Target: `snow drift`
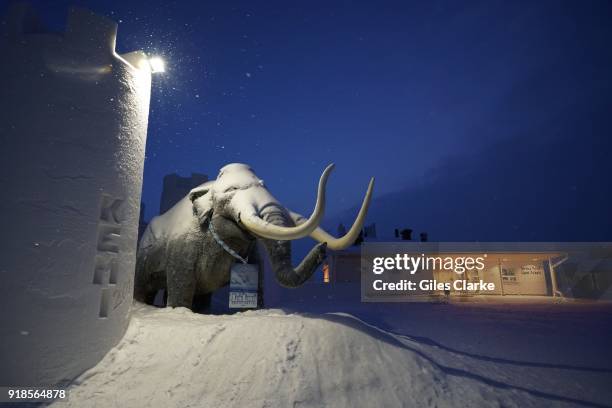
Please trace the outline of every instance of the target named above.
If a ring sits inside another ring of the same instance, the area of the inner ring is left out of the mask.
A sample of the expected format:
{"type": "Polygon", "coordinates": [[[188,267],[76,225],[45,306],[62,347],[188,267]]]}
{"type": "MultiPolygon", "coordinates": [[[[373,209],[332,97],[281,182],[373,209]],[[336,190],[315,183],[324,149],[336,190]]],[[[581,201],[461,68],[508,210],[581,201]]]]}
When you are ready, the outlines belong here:
{"type": "Polygon", "coordinates": [[[125,337],[99,364],[79,377],[71,387],[68,401],[57,401],[53,407],[203,407],[256,406],[267,407],[310,406],[314,407],[403,406],[537,406],[534,397],[521,391],[493,388],[476,380],[454,376],[411,345],[411,341],[376,329],[349,315],[339,314],[309,315],[287,314],[279,310],[249,311],[233,315],[217,316],[195,314],[185,308],[165,309],[137,305],[125,337]]]}

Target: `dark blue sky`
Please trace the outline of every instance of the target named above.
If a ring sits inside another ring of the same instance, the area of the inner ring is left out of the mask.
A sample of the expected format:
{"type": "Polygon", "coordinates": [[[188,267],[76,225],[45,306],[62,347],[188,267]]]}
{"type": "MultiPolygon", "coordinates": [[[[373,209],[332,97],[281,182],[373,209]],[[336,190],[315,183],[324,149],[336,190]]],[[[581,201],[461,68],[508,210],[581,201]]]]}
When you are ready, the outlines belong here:
{"type": "MultiPolygon", "coordinates": [[[[597,146],[598,153],[610,152],[612,128],[605,112],[612,114],[612,1],[531,1],[321,2],[145,1],[38,1],[32,1],[51,25],[60,28],[69,5],[82,5],[119,22],[118,53],[140,49],[166,57],[169,71],[154,78],[148,137],[143,198],[149,219],[158,209],[162,177],[168,173],[203,172],[214,178],[220,166],[230,162],[249,162],[283,204],[307,214],[313,206],[317,179],[327,163],[338,164],[329,186],[328,218],[359,203],[370,176],[377,176],[376,198],[389,201],[387,193],[432,188],[443,179],[453,180],[458,170],[456,162],[468,161],[476,172],[487,174],[487,161],[507,160],[500,148],[534,142],[538,150],[554,156],[557,150],[567,153],[557,141],[572,136],[562,132],[576,123],[589,124],[589,129],[577,128],[583,148],[597,146]]],[[[542,173],[536,159],[527,172],[504,169],[513,186],[522,181],[555,174],[555,167],[542,173]]],[[[580,162],[587,175],[579,182],[609,190],[608,175],[588,173],[589,163],[580,162]]],[[[461,203],[474,192],[455,192],[449,204],[461,219],[461,203]]],[[[440,196],[422,196],[423,210],[440,202],[440,196]]],[[[490,186],[478,185],[478,194],[486,194],[490,186]]],[[[566,169],[569,163],[545,164],[566,169]]],[[[518,205],[520,212],[529,213],[531,208],[518,205]]],[[[401,216],[418,219],[421,215],[408,213],[401,216]]]]}

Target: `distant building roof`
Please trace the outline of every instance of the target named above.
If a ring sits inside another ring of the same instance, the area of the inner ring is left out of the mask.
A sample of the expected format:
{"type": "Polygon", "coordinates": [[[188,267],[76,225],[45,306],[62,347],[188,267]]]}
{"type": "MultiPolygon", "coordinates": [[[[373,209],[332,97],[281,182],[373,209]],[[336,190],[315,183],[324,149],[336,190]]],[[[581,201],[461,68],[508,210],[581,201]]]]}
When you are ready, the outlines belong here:
{"type": "Polygon", "coordinates": [[[182,177],[175,173],[173,173],[168,175],[164,176],[163,183],[163,188],[160,203],[160,214],[164,213],[180,200],[187,195],[191,189],[208,181],[208,176],[200,173],[193,173],[188,177],[182,177]]]}

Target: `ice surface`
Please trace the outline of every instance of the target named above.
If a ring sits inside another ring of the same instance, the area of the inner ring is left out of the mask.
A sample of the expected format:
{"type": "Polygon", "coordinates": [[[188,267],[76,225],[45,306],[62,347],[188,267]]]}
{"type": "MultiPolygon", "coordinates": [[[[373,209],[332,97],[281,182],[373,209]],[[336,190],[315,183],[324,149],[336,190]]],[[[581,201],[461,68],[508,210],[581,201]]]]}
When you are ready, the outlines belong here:
{"type": "Polygon", "coordinates": [[[185,308],[165,309],[137,305],[125,337],[99,364],[79,377],[70,391],[70,400],[53,404],[57,407],[197,407],[263,406],[270,407],[306,406],[319,407],[429,406],[445,407],[472,406],[576,406],[576,401],[569,398],[552,398],[548,393],[510,385],[494,379],[501,368],[489,362],[481,362],[478,370],[462,357],[451,368],[447,351],[424,345],[416,340],[382,331],[347,314],[288,314],[279,310],[250,311],[233,315],[217,316],[195,314],[185,308]]]}

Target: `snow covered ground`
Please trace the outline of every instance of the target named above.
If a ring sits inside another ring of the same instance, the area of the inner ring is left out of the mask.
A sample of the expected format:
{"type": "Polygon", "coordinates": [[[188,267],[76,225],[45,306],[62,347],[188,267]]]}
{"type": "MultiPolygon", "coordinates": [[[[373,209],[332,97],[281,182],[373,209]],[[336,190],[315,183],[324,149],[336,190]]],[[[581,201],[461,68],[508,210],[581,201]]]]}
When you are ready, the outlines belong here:
{"type": "MultiPolygon", "coordinates": [[[[369,303],[355,313],[389,327],[392,319],[397,332],[416,330],[420,336],[391,334],[348,314],[338,313],[288,313],[278,309],[243,312],[231,315],[199,315],[185,309],[165,309],[136,305],[130,326],[124,339],[96,366],[79,377],[70,391],[70,400],[54,403],[53,407],[307,407],[434,406],[439,407],[472,406],[609,406],[612,402],[612,369],[606,354],[590,365],[579,365],[568,356],[551,357],[537,340],[534,345],[542,355],[525,353],[525,361],[517,360],[513,342],[522,350],[520,338],[551,339],[549,334],[559,322],[553,318],[548,326],[533,313],[535,324],[524,314],[512,318],[509,326],[505,324],[502,309],[481,305],[470,307],[447,305],[402,305],[402,310],[420,311],[401,315],[388,308],[387,320],[369,303]],[[467,348],[469,339],[475,343],[467,348]],[[524,329],[537,331],[521,333],[524,329]],[[454,343],[453,333],[459,335],[454,343]]],[[[593,339],[592,346],[599,349],[599,339],[593,339]]],[[[553,340],[552,345],[555,356],[558,351],[553,340]]],[[[574,329],[581,327],[578,320],[574,329]]]]}

